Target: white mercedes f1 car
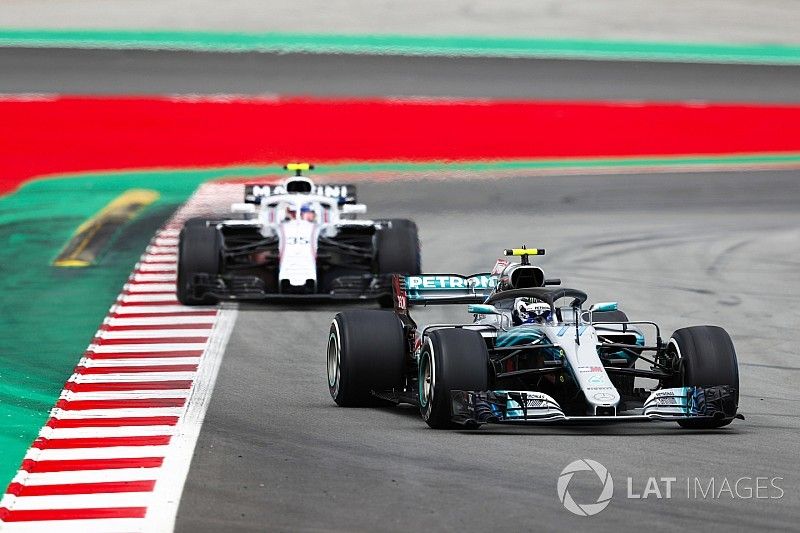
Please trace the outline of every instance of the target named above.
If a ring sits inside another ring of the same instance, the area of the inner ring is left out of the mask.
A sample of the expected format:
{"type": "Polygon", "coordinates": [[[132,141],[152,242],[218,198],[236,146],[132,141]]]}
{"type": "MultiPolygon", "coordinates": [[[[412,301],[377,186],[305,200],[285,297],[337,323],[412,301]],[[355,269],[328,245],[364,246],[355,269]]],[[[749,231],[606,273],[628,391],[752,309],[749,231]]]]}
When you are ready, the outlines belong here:
{"type": "Polygon", "coordinates": [[[357,203],[356,188],[353,184],[317,184],[301,173],[314,167],[303,162],[284,166],[295,174],[278,183],[252,183],[246,185],[244,202],[232,205],[232,216],[222,219],[192,219],[186,222],[179,238],[177,297],[185,305],[213,304],[221,300],[373,299],[391,307],[391,274],[418,274],[420,270],[420,250],[416,224],[405,219],[358,220],[357,216],[366,212],[366,205],[357,203]]]}
{"type": "Polygon", "coordinates": [[[720,428],[738,417],[739,375],[734,345],[724,329],[714,326],[696,326],[677,329],[665,343],[655,322],[630,320],[613,302],[599,303],[583,308],[588,296],[583,291],[559,287],[559,279],[546,279],[541,268],[530,264],[528,256],[544,254],[544,249],[506,249],[506,255],[522,256],[521,264],[499,259],[492,272],[464,277],[457,274],[396,276],[394,280],[395,311],[349,310],[337,314],[330,328],[327,353],[328,384],[331,396],[339,406],[371,405],[377,402],[411,403],[419,406],[422,417],[432,428],[475,427],[489,423],[566,423],[581,424],[650,421],[673,421],[686,428],[720,428]],[[462,323],[417,325],[408,312],[411,304],[465,304],[473,319],[462,323]],[[655,380],[655,386],[640,388],[633,386],[636,378],[655,380]]]}

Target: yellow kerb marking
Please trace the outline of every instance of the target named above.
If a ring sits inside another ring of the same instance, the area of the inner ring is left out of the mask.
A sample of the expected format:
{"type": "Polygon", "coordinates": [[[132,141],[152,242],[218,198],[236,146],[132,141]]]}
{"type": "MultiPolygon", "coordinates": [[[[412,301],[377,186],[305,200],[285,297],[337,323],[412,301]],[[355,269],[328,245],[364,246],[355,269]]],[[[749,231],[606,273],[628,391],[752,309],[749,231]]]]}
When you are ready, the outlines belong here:
{"type": "Polygon", "coordinates": [[[109,241],[115,227],[109,232],[100,232],[110,226],[118,227],[131,220],[144,208],[158,199],[160,195],[157,191],[142,189],[132,189],[125,192],[113,200],[95,215],[88,219],[77,228],[70,240],[53,262],[53,266],[74,268],[91,266],[109,241]]]}
{"type": "Polygon", "coordinates": [[[53,263],[54,266],[63,267],[86,267],[91,265],[91,263],[87,261],[75,259],[64,259],[60,260],[55,260],[53,263]]]}

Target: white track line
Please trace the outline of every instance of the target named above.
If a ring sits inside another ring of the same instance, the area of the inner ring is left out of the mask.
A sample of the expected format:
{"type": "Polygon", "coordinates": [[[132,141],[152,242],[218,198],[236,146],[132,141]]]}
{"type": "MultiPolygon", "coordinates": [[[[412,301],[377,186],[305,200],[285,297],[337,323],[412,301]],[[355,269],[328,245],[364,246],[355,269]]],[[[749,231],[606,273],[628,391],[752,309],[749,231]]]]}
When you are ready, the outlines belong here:
{"type": "Polygon", "coordinates": [[[102,374],[74,374],[69,380],[78,383],[129,382],[156,381],[171,381],[194,380],[196,372],[187,372],[138,372],[124,373],[102,374]]]}
{"type": "Polygon", "coordinates": [[[175,426],[156,426],[133,426],[74,428],[43,428],[40,436],[50,439],[85,438],[95,437],[99,438],[116,437],[150,436],[173,435],[176,430],[175,426]]]}
{"type": "Polygon", "coordinates": [[[176,279],[176,275],[172,274],[146,274],[142,273],[140,274],[134,274],[131,278],[133,284],[137,283],[146,282],[174,282],[176,279]]]}
{"type": "Polygon", "coordinates": [[[154,496],[153,492],[132,492],[128,493],[94,494],[85,494],[57,496],[36,496],[22,497],[7,495],[3,498],[1,506],[12,506],[16,510],[51,509],[70,509],[112,507],[146,507],[152,504],[154,496]]]}
{"type": "Polygon", "coordinates": [[[16,522],[0,525],[1,531],[12,531],[16,533],[37,533],[48,532],[69,533],[86,533],[100,531],[104,533],[136,533],[154,530],[144,529],[147,525],[143,519],[127,519],[110,518],[100,520],[96,519],[78,520],[48,520],[24,522],[16,522]],[[103,524],[98,524],[99,520],[103,524]]]}
{"type": "Polygon", "coordinates": [[[127,318],[122,317],[108,318],[103,323],[113,326],[129,326],[152,325],[169,325],[192,324],[212,324],[216,318],[209,316],[166,316],[162,317],[149,317],[127,318]]]}
{"type": "Polygon", "coordinates": [[[99,330],[96,335],[96,338],[111,339],[135,339],[158,338],[164,338],[207,337],[212,328],[203,329],[180,329],[158,330],[134,330],[112,331],[99,330]]]}
{"type": "Polygon", "coordinates": [[[226,346],[237,317],[237,309],[221,309],[215,326],[215,330],[196,379],[186,414],[178,424],[178,432],[171,442],[171,446],[182,449],[184,453],[173,453],[167,456],[162,469],[171,483],[156,484],[154,505],[148,509],[148,517],[164,526],[164,531],[173,531],[179,503],[184,484],[189,471],[192,456],[211,397],[212,390],[220,367],[226,346]]]}
{"type": "Polygon", "coordinates": [[[137,263],[135,270],[138,270],[142,272],[155,271],[170,271],[177,272],[177,267],[176,263],[137,263]]]}
{"type": "Polygon", "coordinates": [[[124,446],[81,448],[53,449],[31,449],[26,453],[25,458],[37,461],[66,460],[99,459],[132,458],[157,457],[163,457],[167,452],[168,445],[161,446],[124,446]]]}
{"type": "Polygon", "coordinates": [[[78,365],[88,368],[103,368],[125,366],[156,366],[175,365],[198,364],[201,358],[199,357],[190,357],[144,358],[126,359],[128,358],[112,359],[102,359],[82,358],[78,365]]]}
{"type": "Polygon", "coordinates": [[[173,351],[196,350],[204,350],[206,343],[171,343],[137,344],[114,344],[90,345],[89,350],[98,353],[138,352],[158,352],[173,351]]]}
{"type": "Polygon", "coordinates": [[[138,314],[147,313],[164,314],[171,313],[190,314],[206,310],[213,310],[213,307],[187,307],[180,305],[150,306],[142,305],[120,306],[114,305],[111,311],[119,315],[130,314],[138,314]]]}
{"type": "Polygon", "coordinates": [[[142,293],[154,293],[175,294],[176,288],[174,283],[169,283],[157,284],[126,284],[124,288],[129,294],[142,293]]]}
{"type": "Polygon", "coordinates": [[[191,393],[191,389],[168,389],[164,390],[117,391],[103,391],[81,392],[66,391],[61,393],[61,399],[72,402],[90,400],[141,400],[153,398],[188,398],[191,393]]]}
{"type": "Polygon", "coordinates": [[[155,263],[166,262],[170,262],[174,263],[177,262],[177,254],[165,254],[163,255],[148,255],[142,259],[142,262],[150,262],[155,263]]]}
{"type": "Polygon", "coordinates": [[[23,483],[27,486],[107,482],[154,480],[158,472],[156,468],[127,468],[125,469],[105,469],[32,473],[24,472],[17,474],[13,481],[23,483]]]}
{"type": "Polygon", "coordinates": [[[146,254],[150,255],[178,254],[177,246],[161,246],[151,245],[146,248],[146,254]]]}
{"type": "Polygon", "coordinates": [[[141,417],[169,417],[180,416],[184,413],[184,408],[179,408],[169,407],[167,408],[140,408],[81,410],[77,411],[64,410],[59,408],[53,408],[50,413],[51,417],[61,420],[77,420],[91,418],[118,418],[141,417]]]}

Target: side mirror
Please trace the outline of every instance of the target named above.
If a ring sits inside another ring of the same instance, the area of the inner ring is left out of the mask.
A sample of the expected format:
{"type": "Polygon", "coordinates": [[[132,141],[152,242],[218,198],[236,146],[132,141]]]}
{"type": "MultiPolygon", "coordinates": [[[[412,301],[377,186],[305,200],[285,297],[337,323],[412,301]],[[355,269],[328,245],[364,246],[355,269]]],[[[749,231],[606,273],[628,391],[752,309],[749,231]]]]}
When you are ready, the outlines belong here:
{"type": "Polygon", "coordinates": [[[345,204],[341,206],[341,214],[365,214],[367,211],[367,206],[364,204],[345,204]]]}
{"type": "Polygon", "coordinates": [[[231,212],[236,213],[251,214],[256,212],[256,205],[249,203],[235,203],[231,205],[231,212]]]}
{"type": "Polygon", "coordinates": [[[468,312],[472,314],[479,314],[488,315],[492,314],[496,315],[500,314],[500,313],[495,306],[486,304],[469,304],[468,307],[468,312]]]}
{"type": "Polygon", "coordinates": [[[590,308],[588,312],[595,312],[614,311],[618,309],[618,302],[601,302],[593,304],[590,308]]]}

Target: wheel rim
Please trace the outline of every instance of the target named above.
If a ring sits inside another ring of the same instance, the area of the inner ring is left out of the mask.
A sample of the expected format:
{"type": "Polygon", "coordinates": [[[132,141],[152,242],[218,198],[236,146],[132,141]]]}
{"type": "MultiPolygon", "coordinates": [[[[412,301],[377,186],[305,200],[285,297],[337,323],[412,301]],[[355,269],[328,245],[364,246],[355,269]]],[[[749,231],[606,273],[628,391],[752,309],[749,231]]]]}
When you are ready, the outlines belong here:
{"type": "Polygon", "coordinates": [[[677,341],[671,337],[668,343],[668,352],[672,352],[675,359],[674,363],[680,380],[680,387],[686,387],[685,378],[685,371],[683,367],[682,360],[682,355],[679,347],[677,341]]]}
{"type": "Polygon", "coordinates": [[[327,358],[328,383],[334,395],[338,392],[340,377],[340,357],[341,351],[338,338],[335,332],[331,332],[328,343],[327,358]]]}
{"type": "Polygon", "coordinates": [[[429,353],[425,352],[423,359],[423,364],[420,370],[420,376],[419,380],[420,386],[420,402],[423,407],[425,407],[432,401],[433,391],[433,376],[432,359],[429,353]]]}

